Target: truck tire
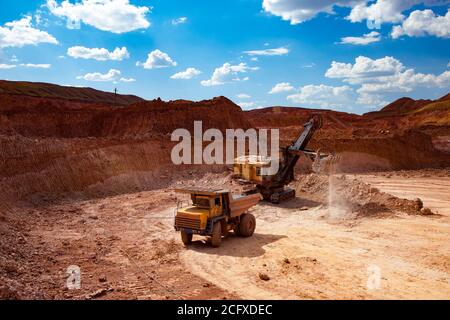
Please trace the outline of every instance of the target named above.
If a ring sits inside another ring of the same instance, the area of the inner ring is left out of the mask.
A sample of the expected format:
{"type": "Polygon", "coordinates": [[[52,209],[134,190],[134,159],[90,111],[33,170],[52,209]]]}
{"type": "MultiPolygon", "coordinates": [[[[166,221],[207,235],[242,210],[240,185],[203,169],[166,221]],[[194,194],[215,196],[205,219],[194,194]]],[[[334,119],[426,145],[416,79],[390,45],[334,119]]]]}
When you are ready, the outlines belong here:
{"type": "Polygon", "coordinates": [[[211,238],[211,245],[214,247],[220,247],[221,244],[222,232],[221,222],[219,221],[214,223],[211,238]]]}
{"type": "Polygon", "coordinates": [[[192,233],[188,233],[184,231],[181,231],[181,238],[184,245],[186,246],[192,243],[193,234],[192,233]]]}
{"type": "Polygon", "coordinates": [[[239,227],[239,231],[240,235],[244,237],[248,237],[252,236],[255,230],[256,225],[256,221],[255,217],[251,214],[243,214],[241,217],[239,227]]]}
{"type": "Polygon", "coordinates": [[[237,225],[233,228],[234,233],[236,236],[240,236],[240,227],[241,226],[237,225]]]}

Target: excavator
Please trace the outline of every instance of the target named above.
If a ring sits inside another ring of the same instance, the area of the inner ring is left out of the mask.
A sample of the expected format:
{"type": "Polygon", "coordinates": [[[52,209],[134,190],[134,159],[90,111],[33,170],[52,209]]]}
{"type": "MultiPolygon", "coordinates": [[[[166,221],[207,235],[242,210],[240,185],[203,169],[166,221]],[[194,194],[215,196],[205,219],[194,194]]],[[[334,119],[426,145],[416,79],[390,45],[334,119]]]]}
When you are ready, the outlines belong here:
{"type": "Polygon", "coordinates": [[[322,170],[332,162],[336,158],[328,154],[321,154],[320,150],[316,152],[306,149],[315,132],[322,127],[323,121],[321,115],[315,115],[305,124],[303,131],[291,145],[281,149],[283,156],[277,173],[273,175],[262,175],[262,167],[270,167],[270,160],[259,156],[243,156],[236,159],[233,166],[234,176],[240,183],[253,185],[256,187],[245,191],[249,194],[258,192],[263,196],[264,200],[277,204],[295,197],[295,190],[287,187],[288,184],[294,180],[294,168],[302,154],[310,158],[313,162],[313,170],[318,171],[322,170]]]}

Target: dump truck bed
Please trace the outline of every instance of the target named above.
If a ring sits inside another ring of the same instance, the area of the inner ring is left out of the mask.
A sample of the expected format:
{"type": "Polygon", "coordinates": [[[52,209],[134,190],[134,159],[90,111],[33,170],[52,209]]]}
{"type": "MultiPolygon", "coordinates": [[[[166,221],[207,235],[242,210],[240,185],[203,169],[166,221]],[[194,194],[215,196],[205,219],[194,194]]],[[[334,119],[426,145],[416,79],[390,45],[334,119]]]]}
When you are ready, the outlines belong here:
{"type": "Polygon", "coordinates": [[[262,196],[258,193],[254,194],[245,196],[233,196],[230,194],[228,194],[229,198],[230,210],[230,216],[233,217],[239,216],[258,203],[262,198],[262,196]]]}

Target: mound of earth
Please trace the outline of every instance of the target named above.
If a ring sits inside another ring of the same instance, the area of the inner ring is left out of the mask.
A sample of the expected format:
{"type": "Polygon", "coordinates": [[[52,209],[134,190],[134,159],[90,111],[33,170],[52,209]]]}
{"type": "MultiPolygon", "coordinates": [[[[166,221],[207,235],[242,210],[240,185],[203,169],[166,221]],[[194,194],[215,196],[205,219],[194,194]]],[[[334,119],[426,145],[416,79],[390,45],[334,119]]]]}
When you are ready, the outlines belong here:
{"type": "Polygon", "coordinates": [[[396,197],[388,193],[382,192],[378,189],[355,178],[349,177],[345,175],[329,175],[331,176],[312,174],[299,176],[294,186],[299,196],[323,203],[328,206],[330,215],[334,218],[339,218],[350,219],[366,217],[374,217],[399,214],[405,213],[415,215],[432,215],[433,213],[429,208],[425,208],[421,199],[410,200],[396,197]]]}

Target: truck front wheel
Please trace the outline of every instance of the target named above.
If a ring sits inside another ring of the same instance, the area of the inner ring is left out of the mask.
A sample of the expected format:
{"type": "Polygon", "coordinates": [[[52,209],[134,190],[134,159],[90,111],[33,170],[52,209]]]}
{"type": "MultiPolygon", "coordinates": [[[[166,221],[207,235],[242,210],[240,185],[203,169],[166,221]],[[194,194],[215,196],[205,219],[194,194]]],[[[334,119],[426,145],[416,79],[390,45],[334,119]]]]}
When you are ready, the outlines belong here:
{"type": "Polygon", "coordinates": [[[256,225],[256,221],[255,217],[251,214],[243,214],[241,217],[239,227],[239,231],[240,235],[244,237],[248,237],[252,236],[255,230],[256,225]]]}
{"type": "Polygon", "coordinates": [[[186,246],[192,243],[193,234],[192,233],[188,233],[184,231],[181,231],[181,238],[184,245],[186,246]]]}
{"type": "Polygon", "coordinates": [[[221,222],[219,221],[214,223],[211,238],[211,245],[214,247],[220,247],[221,244],[222,232],[221,222]]]}

